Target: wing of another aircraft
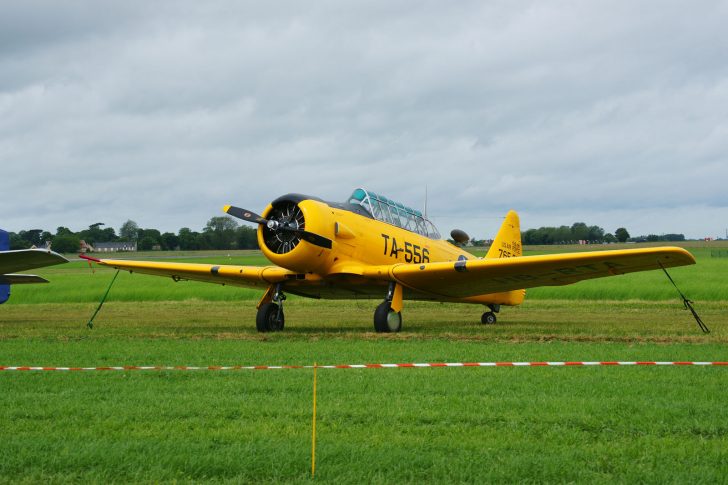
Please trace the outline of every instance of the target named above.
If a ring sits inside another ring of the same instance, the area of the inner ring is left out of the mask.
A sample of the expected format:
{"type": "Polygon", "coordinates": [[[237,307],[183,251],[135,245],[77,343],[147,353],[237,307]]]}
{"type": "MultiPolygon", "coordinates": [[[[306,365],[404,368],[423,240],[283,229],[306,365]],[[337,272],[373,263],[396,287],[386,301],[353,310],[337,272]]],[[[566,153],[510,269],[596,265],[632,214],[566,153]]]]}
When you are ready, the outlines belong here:
{"type": "Polygon", "coordinates": [[[459,298],[543,286],[565,285],[584,280],[648,270],[695,264],[695,259],[688,251],[677,247],[657,247],[642,249],[600,251],[505,258],[494,258],[420,264],[401,264],[364,268],[361,275],[378,279],[391,278],[412,289],[451,298],[459,298]]]}
{"type": "Polygon", "coordinates": [[[19,271],[65,263],[68,260],[59,254],[49,250],[37,249],[28,249],[24,250],[0,251],[0,274],[13,273],[19,271]]]}
{"type": "Polygon", "coordinates": [[[9,285],[43,283],[49,283],[46,279],[36,275],[24,274],[0,274],[0,285],[9,285]]]}
{"type": "Polygon", "coordinates": [[[304,276],[277,266],[268,266],[264,267],[252,266],[222,265],[191,263],[141,261],[102,259],[83,257],[90,260],[98,262],[98,264],[132,272],[160,276],[168,276],[176,280],[189,280],[253,288],[266,288],[272,284],[288,280],[306,279],[304,276]]]}
{"type": "MultiPolygon", "coordinates": [[[[11,274],[18,271],[60,264],[68,260],[59,254],[49,250],[37,249],[27,249],[25,250],[9,250],[11,251],[0,250],[0,304],[4,303],[10,296],[10,285],[19,284],[48,283],[46,279],[35,275],[21,274],[11,274]]],[[[4,248],[8,248],[7,232],[0,230],[0,247],[4,248]]]]}

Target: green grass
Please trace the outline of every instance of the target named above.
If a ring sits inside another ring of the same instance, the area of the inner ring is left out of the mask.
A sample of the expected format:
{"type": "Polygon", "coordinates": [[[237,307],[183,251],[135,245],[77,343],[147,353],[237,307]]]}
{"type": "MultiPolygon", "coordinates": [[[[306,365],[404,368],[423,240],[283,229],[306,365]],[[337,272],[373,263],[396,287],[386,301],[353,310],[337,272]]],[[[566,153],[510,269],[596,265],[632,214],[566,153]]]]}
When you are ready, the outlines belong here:
{"type": "MultiPolygon", "coordinates": [[[[633,293],[616,298],[580,300],[570,292],[584,283],[558,289],[558,297],[530,294],[524,306],[502,309],[497,326],[479,325],[479,306],[405,302],[403,332],[392,336],[372,333],[372,314],[377,301],[323,301],[291,298],[286,305],[286,331],[275,334],[258,334],[254,327],[256,292],[121,273],[92,331],[84,327],[114,273],[76,263],[47,269],[51,284],[14,288],[12,304],[0,305],[0,365],[77,366],[134,365],[295,365],[382,362],[621,360],[728,360],[728,315],[724,296],[703,297],[707,279],[723,285],[721,260],[697,251],[698,265],[670,272],[693,299],[712,334],[702,334],[676,297],[647,299],[634,275],[609,279],[630,287],[633,293]]],[[[319,370],[317,482],[334,483],[572,482],[721,483],[728,474],[728,367],[572,367],[568,368],[466,368],[319,370]]],[[[0,483],[187,483],[310,482],[312,370],[209,372],[0,372],[0,483]]],[[[259,254],[231,255],[232,264],[253,264],[259,254]]],[[[650,285],[670,285],[663,276],[650,285]]]]}
{"type": "MultiPolygon", "coordinates": [[[[728,376],[724,368],[465,368],[451,369],[319,370],[317,481],[341,483],[382,482],[623,482],[673,483],[721,481],[726,472],[728,416],[722,412],[728,376]]],[[[0,482],[155,482],[160,481],[307,482],[310,464],[311,370],[188,372],[1,373],[0,439],[3,443],[0,482]]],[[[540,341],[522,324],[485,327],[469,322],[435,333],[426,315],[432,313],[431,304],[411,311],[425,329],[394,336],[379,336],[360,329],[364,315],[314,320],[312,307],[291,312],[293,332],[261,336],[245,326],[219,321],[213,303],[189,302],[176,309],[171,305],[115,303],[93,331],[82,330],[85,305],[47,305],[48,318],[31,326],[5,324],[0,349],[4,362],[37,365],[103,365],[136,364],[193,365],[522,360],[728,360],[726,345],[703,336],[668,344],[663,341],[676,329],[653,326],[654,338],[609,339],[593,333],[599,322],[586,323],[592,331],[563,334],[560,339],[540,341]],[[213,314],[193,322],[190,313],[203,314],[209,309],[213,314]],[[150,312],[157,322],[136,319],[150,312]]],[[[638,311],[648,321],[651,310],[638,311]]]]}
{"type": "Polygon", "coordinates": [[[679,302],[611,301],[528,300],[522,306],[502,309],[497,326],[483,326],[479,324],[482,307],[471,305],[405,302],[403,330],[398,335],[373,335],[372,316],[378,301],[326,301],[298,299],[285,302],[286,331],[281,334],[259,334],[255,329],[255,301],[227,302],[183,301],[177,302],[107,302],[95,320],[96,330],[89,332],[85,326],[96,307],[97,303],[8,305],[3,307],[0,322],[0,341],[23,341],[27,339],[43,339],[88,340],[96,337],[128,339],[195,339],[268,341],[272,339],[350,339],[400,342],[404,340],[489,341],[514,342],[560,340],[578,341],[661,342],[665,341],[728,342],[728,331],[721,327],[728,317],[723,302],[704,302],[698,306],[699,313],[713,331],[708,337],[700,333],[691,315],[679,302]]]}
{"type": "MultiPolygon", "coordinates": [[[[599,369],[447,369],[367,371],[319,371],[317,481],[342,483],[461,482],[636,482],[659,483],[721,482],[728,471],[728,421],[721,410],[728,377],[723,369],[666,368],[656,369],[603,368],[599,369]]],[[[17,374],[3,377],[3,456],[0,473],[6,481],[154,482],[159,481],[308,482],[310,465],[311,371],[223,373],[17,374]]]]}

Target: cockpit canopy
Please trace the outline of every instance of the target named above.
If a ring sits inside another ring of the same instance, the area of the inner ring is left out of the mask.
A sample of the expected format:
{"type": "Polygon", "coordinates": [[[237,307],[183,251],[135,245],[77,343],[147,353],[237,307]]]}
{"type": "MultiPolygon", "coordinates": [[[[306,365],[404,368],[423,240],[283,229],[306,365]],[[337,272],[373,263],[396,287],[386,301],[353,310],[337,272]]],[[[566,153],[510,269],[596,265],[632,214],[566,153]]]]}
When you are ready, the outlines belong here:
{"type": "Polygon", "coordinates": [[[402,204],[362,188],[357,188],[352,194],[348,202],[362,207],[376,219],[433,239],[440,239],[441,236],[435,226],[418,211],[411,208],[407,207],[402,204]]]}

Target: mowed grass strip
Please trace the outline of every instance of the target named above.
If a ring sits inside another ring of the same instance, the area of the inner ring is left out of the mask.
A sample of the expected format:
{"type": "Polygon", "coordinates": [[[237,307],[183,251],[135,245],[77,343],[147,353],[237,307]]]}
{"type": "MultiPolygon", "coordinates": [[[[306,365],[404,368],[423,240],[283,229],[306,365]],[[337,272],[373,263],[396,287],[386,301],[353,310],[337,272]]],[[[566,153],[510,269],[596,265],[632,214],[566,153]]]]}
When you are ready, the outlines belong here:
{"type": "Polygon", "coordinates": [[[396,342],[414,339],[424,340],[445,339],[454,343],[462,341],[576,341],[728,343],[728,315],[722,302],[701,302],[697,307],[702,318],[711,329],[710,335],[700,332],[691,313],[677,300],[664,302],[614,301],[527,300],[522,306],[502,309],[496,325],[485,326],[479,323],[483,308],[477,305],[447,304],[424,302],[406,302],[403,312],[403,330],[396,334],[376,334],[373,330],[373,314],[377,301],[288,299],[285,305],[286,329],[279,333],[258,333],[255,328],[256,308],[254,299],[235,302],[184,301],[152,302],[107,302],[94,320],[95,330],[87,330],[86,325],[98,303],[48,304],[23,304],[3,307],[0,322],[0,341],[33,339],[47,341],[87,340],[92,341],[114,338],[141,339],[193,339],[275,341],[308,341],[314,339],[353,339],[357,341],[396,342]]]}

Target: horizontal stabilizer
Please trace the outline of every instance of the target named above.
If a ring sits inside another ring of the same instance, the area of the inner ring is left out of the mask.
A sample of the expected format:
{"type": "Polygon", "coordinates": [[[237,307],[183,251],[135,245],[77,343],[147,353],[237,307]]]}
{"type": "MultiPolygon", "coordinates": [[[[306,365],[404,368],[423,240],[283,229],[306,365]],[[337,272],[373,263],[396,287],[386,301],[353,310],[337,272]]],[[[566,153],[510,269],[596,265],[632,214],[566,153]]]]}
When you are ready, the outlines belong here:
{"type": "Polygon", "coordinates": [[[24,274],[2,274],[0,277],[0,284],[14,284],[12,285],[21,284],[49,283],[46,279],[36,275],[24,274]]]}

